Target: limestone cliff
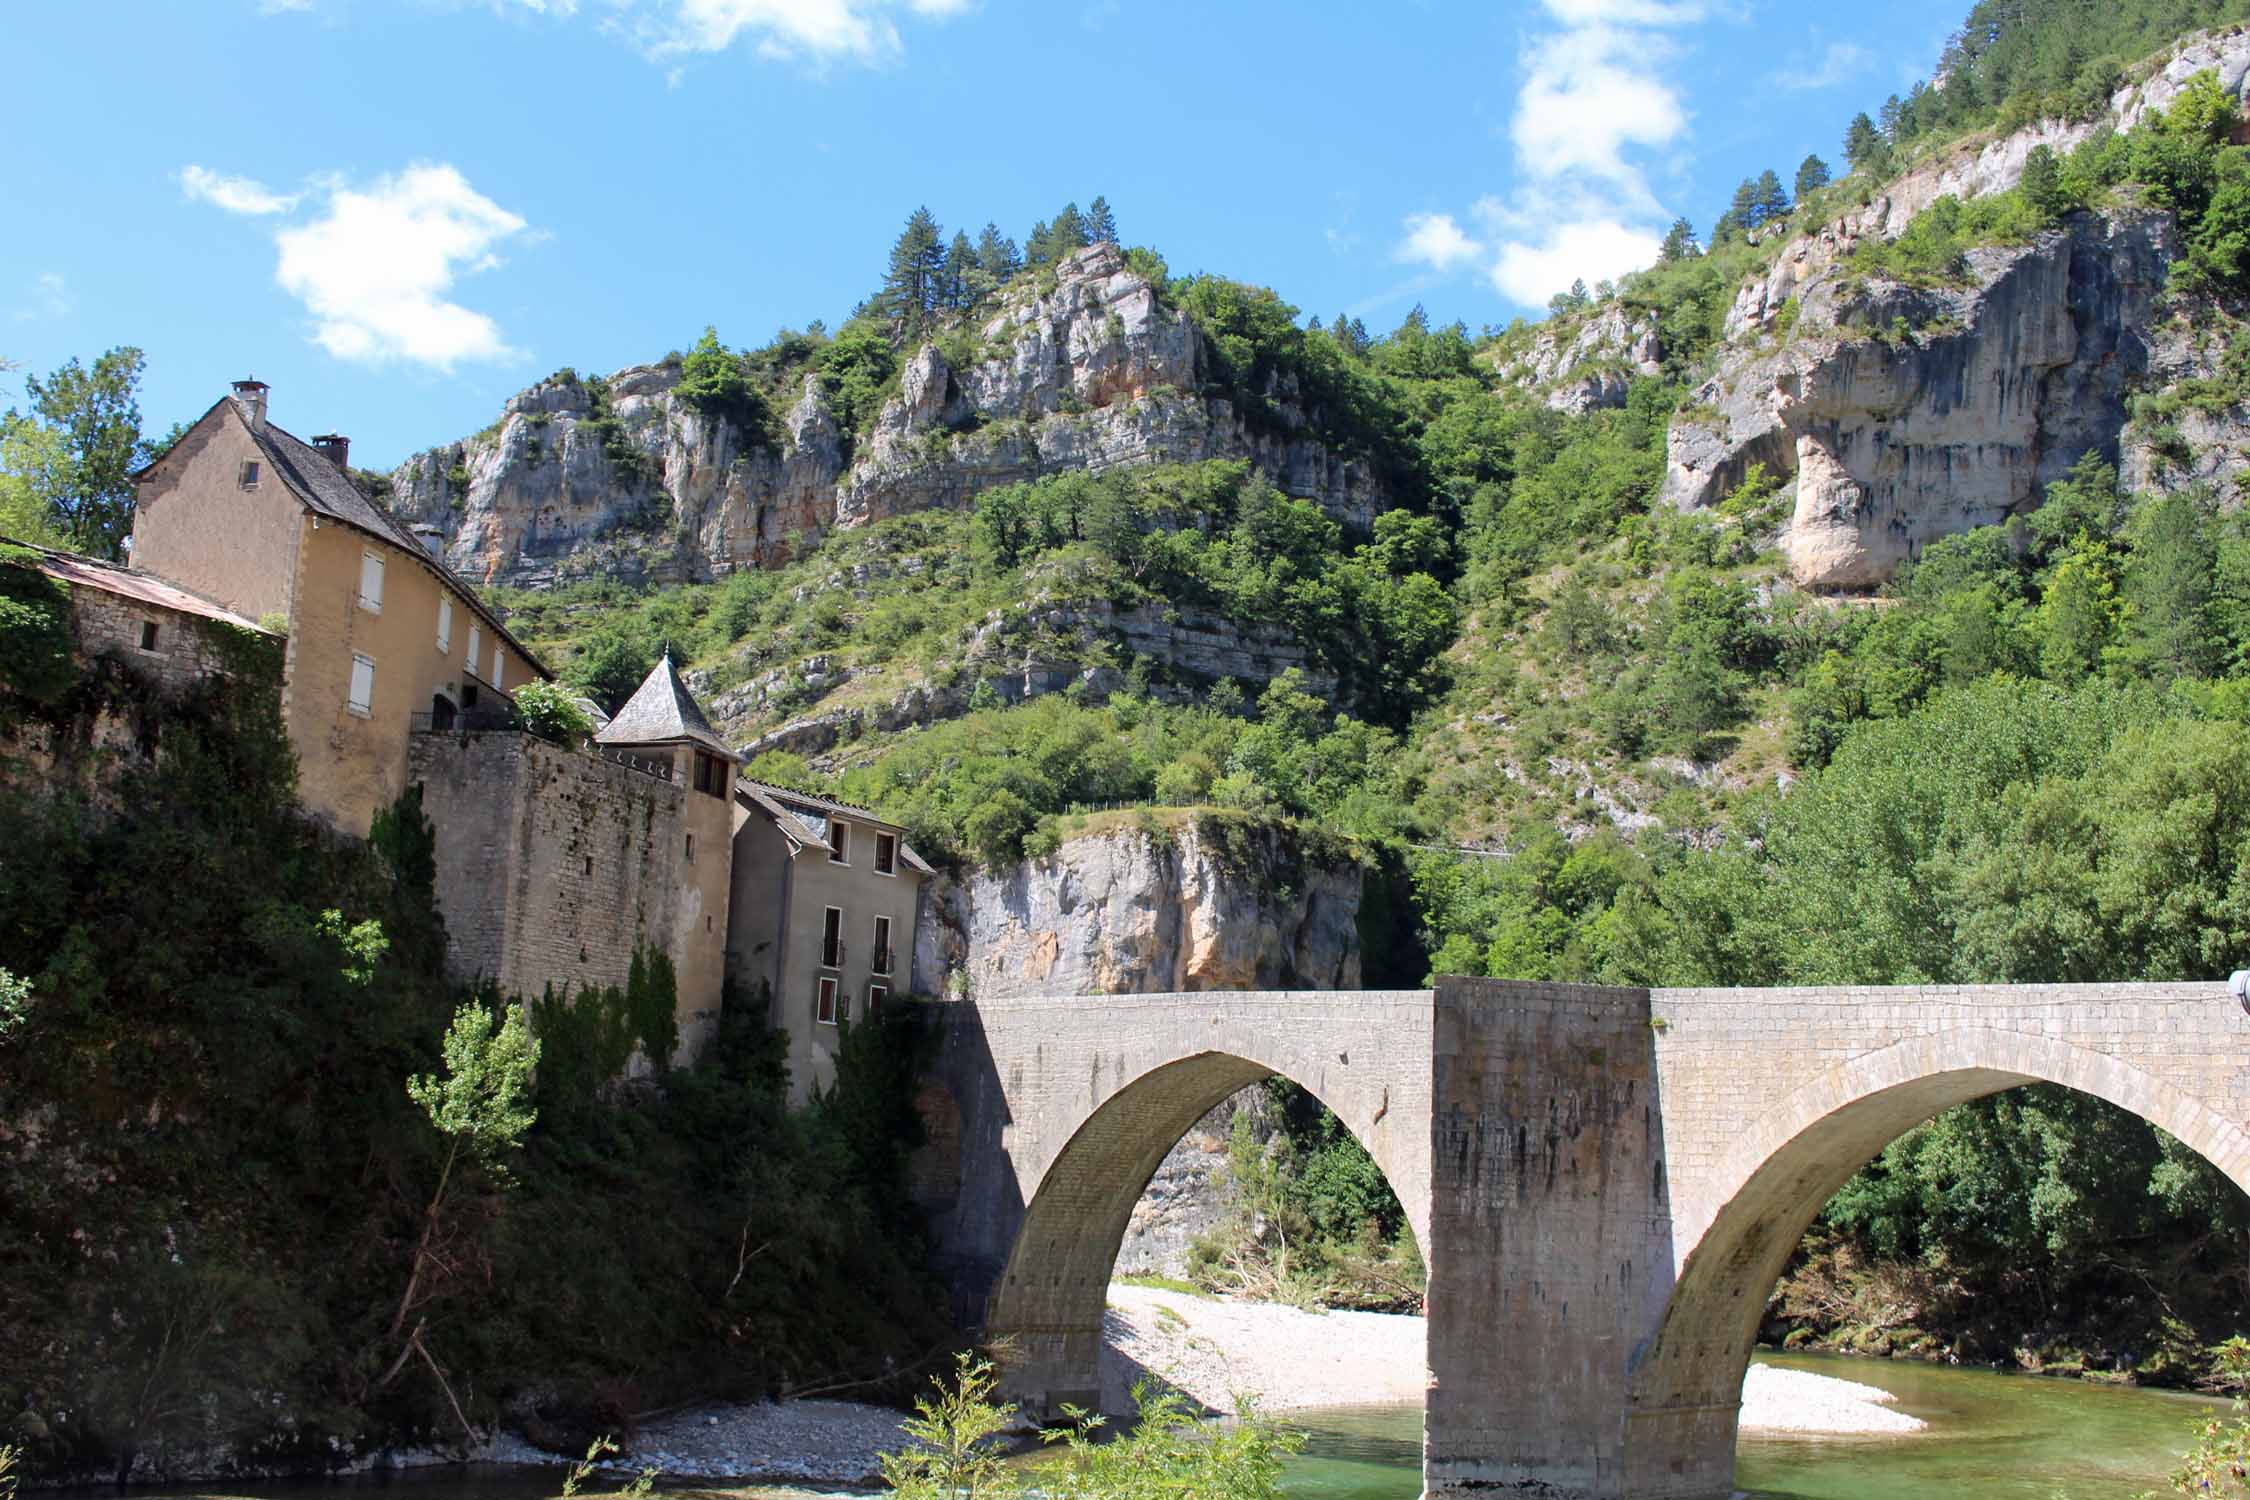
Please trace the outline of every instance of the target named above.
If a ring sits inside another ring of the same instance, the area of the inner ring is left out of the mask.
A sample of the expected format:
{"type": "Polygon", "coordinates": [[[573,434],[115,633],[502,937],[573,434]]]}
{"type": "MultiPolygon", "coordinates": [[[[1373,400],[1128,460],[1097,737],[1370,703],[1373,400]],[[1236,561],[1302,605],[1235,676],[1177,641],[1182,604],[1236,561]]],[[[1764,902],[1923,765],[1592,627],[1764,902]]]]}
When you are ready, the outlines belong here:
{"type": "Polygon", "coordinates": [[[967,505],[983,488],[1069,470],[1221,458],[1251,461],[1278,485],[1362,529],[1389,503],[1370,467],[1330,451],[1290,388],[1266,392],[1279,419],[1250,422],[1226,399],[1203,392],[1213,365],[1202,335],[1113,244],[1080,250],[1048,276],[1023,275],[971,335],[959,369],[933,344],[913,352],[866,433],[842,433],[821,380],[809,372],[775,432],[747,430],[676,397],[680,364],[636,365],[600,382],[559,375],[519,393],[485,434],[412,457],[392,475],[394,509],[431,533],[452,567],[487,582],[535,585],[586,572],[658,580],[694,579],[787,559],[826,532],[916,510],[967,505]]]}
{"type": "Polygon", "coordinates": [[[2250,35],[2239,28],[2183,42],[2148,76],[2119,91],[2102,120],[2045,123],[2001,139],[1969,142],[1903,174],[1863,207],[1782,246],[1764,274],[1745,283],[1730,309],[1718,364],[1671,425],[1665,499],[1687,509],[1723,500],[1756,463],[1787,486],[1795,504],[1781,540],[1797,583],[1845,591],[1879,585],[1931,540],[2023,512],[2088,450],[2121,461],[2128,481],[2155,487],[2225,477],[2250,430],[2243,413],[2190,410],[2166,443],[2129,430],[2131,398],[2214,373],[2216,354],[2195,336],[2189,311],[2160,297],[2179,244],[2170,215],[2129,209],[2077,216],[2027,245],[1971,251],[1959,284],[1921,288],[1858,273],[1850,253],[1869,236],[1894,237],[1941,196],[1971,197],[2015,187],[2033,148],[2071,149],[2104,127],[2126,129],[2172,102],[2190,77],[2209,69],[2238,100],[2250,92],[2250,35]]]}

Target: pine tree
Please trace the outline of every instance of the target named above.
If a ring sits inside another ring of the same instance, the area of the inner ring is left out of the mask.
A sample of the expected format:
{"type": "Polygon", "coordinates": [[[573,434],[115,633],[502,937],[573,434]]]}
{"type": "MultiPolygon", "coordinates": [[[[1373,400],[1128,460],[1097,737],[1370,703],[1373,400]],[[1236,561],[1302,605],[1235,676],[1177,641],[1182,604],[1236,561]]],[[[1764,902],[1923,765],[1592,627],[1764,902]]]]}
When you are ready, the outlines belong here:
{"type": "Polygon", "coordinates": [[[1831,180],[1831,171],[1826,162],[1815,153],[1806,157],[1797,170],[1794,186],[1794,194],[1799,203],[1812,194],[1828,186],[1831,180]]]}
{"type": "Polygon", "coordinates": [[[1059,260],[1085,247],[1089,243],[1086,221],[1075,202],[1071,202],[1055,219],[1051,227],[1051,242],[1052,258],[1059,260]]]}
{"type": "Polygon", "coordinates": [[[1675,219],[1667,233],[1660,251],[1660,261],[1667,263],[1677,262],[1694,257],[1700,253],[1694,231],[1689,220],[1683,216],[1675,219]]]}
{"type": "Polygon", "coordinates": [[[1113,212],[1107,202],[1106,197],[1097,195],[1090,206],[1085,219],[1085,230],[1092,244],[1119,244],[1117,227],[1113,212]]]}
{"type": "Polygon", "coordinates": [[[1043,220],[1036,223],[1027,238],[1023,248],[1023,264],[1032,268],[1044,267],[1055,258],[1052,236],[1048,223],[1043,220]]]}
{"type": "Polygon", "coordinates": [[[931,314],[941,305],[939,295],[943,279],[945,254],[941,228],[927,208],[922,206],[911,215],[894,246],[878,304],[898,335],[911,336],[927,325],[931,314]]]}
{"type": "Polygon", "coordinates": [[[1882,104],[1878,117],[1878,125],[1885,144],[1895,144],[1899,138],[1898,130],[1902,107],[1899,97],[1894,93],[1882,104]]]}
{"type": "Polygon", "coordinates": [[[1782,187],[1776,172],[1769,168],[1761,173],[1755,184],[1754,224],[1759,227],[1787,216],[1791,208],[1790,198],[1782,187]]]}
{"type": "Polygon", "coordinates": [[[1844,149],[1848,169],[1853,173],[1878,171],[1885,152],[1883,141],[1874,123],[1865,112],[1861,112],[1849,124],[1844,149]]]}
{"type": "Polygon", "coordinates": [[[965,232],[957,232],[946,254],[942,274],[942,304],[950,309],[963,310],[974,307],[991,289],[981,283],[983,274],[976,253],[965,232]]]}
{"type": "Polygon", "coordinates": [[[1002,235],[995,224],[988,222],[982,231],[978,242],[977,257],[980,270],[993,281],[994,286],[1003,286],[1022,268],[1023,255],[1014,241],[1002,235]]]}
{"type": "Polygon", "coordinates": [[[1713,241],[1743,235],[1756,226],[1757,186],[1753,179],[1744,178],[1734,192],[1729,209],[1714,228],[1713,241]]]}

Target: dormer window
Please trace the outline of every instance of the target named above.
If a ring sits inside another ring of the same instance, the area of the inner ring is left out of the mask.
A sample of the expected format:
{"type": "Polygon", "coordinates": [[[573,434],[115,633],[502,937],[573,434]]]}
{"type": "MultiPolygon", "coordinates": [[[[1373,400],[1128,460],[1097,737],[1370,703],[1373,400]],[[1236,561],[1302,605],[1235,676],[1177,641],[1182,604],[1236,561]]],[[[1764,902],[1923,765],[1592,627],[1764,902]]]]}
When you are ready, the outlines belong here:
{"type": "Polygon", "coordinates": [[[255,460],[243,460],[240,465],[238,476],[238,487],[245,491],[253,491],[259,488],[261,473],[261,464],[255,460]]]}
{"type": "Polygon", "coordinates": [[[828,825],[829,860],[832,864],[849,865],[849,825],[840,820],[831,819],[828,825]]]}

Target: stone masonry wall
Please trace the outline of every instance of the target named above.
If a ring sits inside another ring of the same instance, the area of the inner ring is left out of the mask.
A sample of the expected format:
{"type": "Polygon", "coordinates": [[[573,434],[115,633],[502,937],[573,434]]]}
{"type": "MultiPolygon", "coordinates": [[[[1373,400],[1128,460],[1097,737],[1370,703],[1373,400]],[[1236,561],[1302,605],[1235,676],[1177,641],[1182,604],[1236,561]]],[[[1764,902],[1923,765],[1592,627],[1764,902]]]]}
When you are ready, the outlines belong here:
{"type": "MultiPolygon", "coordinates": [[[[683,806],[688,790],[589,753],[566,750],[517,733],[415,735],[409,749],[409,777],[423,788],[424,809],[437,831],[438,902],[449,935],[449,965],[459,979],[494,978],[504,990],[531,997],[551,983],[559,990],[624,984],[636,943],[668,947],[676,935],[675,909],[688,885],[676,869],[684,846],[683,806]]],[[[686,1033],[700,1006],[683,993],[681,1023],[686,1033]]]]}

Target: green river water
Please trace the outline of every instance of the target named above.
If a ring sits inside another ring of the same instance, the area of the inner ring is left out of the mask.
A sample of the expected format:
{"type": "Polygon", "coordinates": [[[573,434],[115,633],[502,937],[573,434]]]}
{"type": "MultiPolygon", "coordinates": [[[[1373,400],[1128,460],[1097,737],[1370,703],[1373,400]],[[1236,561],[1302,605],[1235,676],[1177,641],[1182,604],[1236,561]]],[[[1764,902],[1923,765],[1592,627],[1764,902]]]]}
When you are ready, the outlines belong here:
{"type": "MultiPolygon", "coordinates": [[[[2125,1500],[2159,1489],[2191,1437],[2189,1428],[2212,1404],[2191,1396],[1884,1361],[1792,1356],[1770,1358],[1770,1364],[1828,1374],[1893,1391],[1899,1407],[1931,1424],[1923,1434],[1886,1438],[1746,1438],[1740,1447],[1737,1486],[1762,1500],[2125,1500]]],[[[1415,1500],[1420,1492],[1420,1409],[1392,1406],[1321,1412],[1300,1421],[1311,1433],[1306,1451],[1294,1462],[1287,1487],[1293,1500],[1415,1500]]],[[[557,1476],[519,1470],[428,1471],[387,1479],[131,1491],[131,1500],[375,1500],[548,1500],[559,1490],[557,1476]]],[[[726,1488],[690,1485],[697,1500],[813,1500],[814,1492],[781,1488],[726,1488]]],[[[89,1500],[97,1491],[79,1491],[64,1500],[89,1500]]]]}
{"type": "MultiPolygon", "coordinates": [[[[1760,1361],[1830,1375],[1892,1391],[1898,1408],[1930,1423],[1927,1431],[1902,1438],[1745,1437],[1739,1448],[1737,1485],[1752,1496],[1812,1500],[2126,1500],[2165,1487],[2165,1478],[2191,1440],[2189,1428],[2212,1404],[2192,1396],[1889,1361],[1789,1355],[1760,1361]]],[[[1414,1500],[1420,1491],[1420,1410],[1373,1407],[1320,1414],[1290,1487],[1297,1500],[1414,1500]]]]}

